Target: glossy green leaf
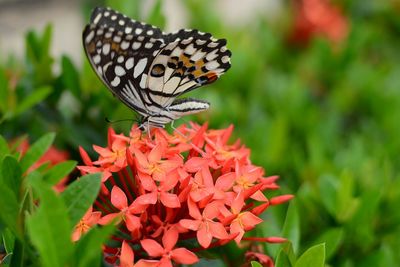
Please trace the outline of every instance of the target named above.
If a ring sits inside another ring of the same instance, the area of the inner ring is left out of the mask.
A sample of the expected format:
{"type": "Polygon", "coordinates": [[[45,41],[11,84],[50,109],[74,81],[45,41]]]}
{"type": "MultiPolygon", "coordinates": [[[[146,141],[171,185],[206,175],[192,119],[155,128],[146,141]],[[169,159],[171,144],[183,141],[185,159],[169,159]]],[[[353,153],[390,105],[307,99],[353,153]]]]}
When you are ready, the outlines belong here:
{"type": "Polygon", "coordinates": [[[294,251],[297,252],[299,247],[300,239],[300,224],[298,211],[296,201],[295,199],[290,202],[282,232],[282,236],[286,238],[291,241],[294,251]]]}
{"type": "Polygon", "coordinates": [[[79,74],[69,57],[65,56],[63,56],[61,60],[62,70],[62,80],[64,84],[65,87],[70,90],[75,97],[80,98],[81,96],[80,79],[79,74]]]}
{"type": "Polygon", "coordinates": [[[66,190],[62,192],[61,196],[67,208],[68,214],[73,226],[83,217],[83,216],[95,200],[99,192],[101,183],[100,174],[91,174],[83,176],[68,186],[66,190]]]}
{"type": "Polygon", "coordinates": [[[13,233],[8,229],[7,228],[2,231],[2,237],[1,235],[3,246],[4,244],[4,248],[7,253],[11,253],[13,249],[14,245],[15,237],[13,233]]]}
{"type": "Polygon", "coordinates": [[[320,244],[312,247],[307,250],[300,256],[296,262],[295,267],[311,267],[309,266],[318,267],[324,267],[325,263],[325,244],[320,244]]]}
{"type": "Polygon", "coordinates": [[[68,266],[67,263],[72,260],[73,250],[71,238],[71,224],[68,215],[67,209],[61,198],[57,196],[53,190],[49,186],[38,180],[33,186],[39,197],[39,206],[36,212],[27,217],[27,229],[31,241],[38,251],[40,256],[41,266],[47,267],[64,266],[68,266]]]}
{"type": "Polygon", "coordinates": [[[0,219],[3,224],[7,227],[16,235],[21,237],[21,233],[19,228],[20,224],[18,220],[18,215],[20,210],[20,206],[16,195],[13,189],[12,190],[2,178],[0,181],[0,206],[2,210],[0,213],[0,219]]]}
{"type": "Polygon", "coordinates": [[[293,266],[290,261],[289,258],[289,257],[286,252],[283,249],[279,250],[279,251],[275,261],[275,267],[291,267],[293,266]]]}
{"type": "Polygon", "coordinates": [[[99,266],[102,256],[102,245],[106,243],[112,233],[115,229],[115,225],[111,224],[103,227],[102,228],[96,227],[92,229],[82,237],[78,242],[75,248],[75,254],[76,266],[80,267],[91,266],[99,266]]]}
{"type": "Polygon", "coordinates": [[[53,185],[57,184],[60,180],[68,175],[75,167],[77,163],[76,161],[64,161],[53,166],[48,170],[44,176],[44,180],[49,183],[53,185]]]}
{"type": "Polygon", "coordinates": [[[53,142],[55,137],[55,133],[49,133],[45,135],[44,135],[31,146],[24,156],[21,161],[21,167],[23,172],[25,171],[37,161],[41,158],[42,155],[46,152],[53,142]]]}
{"type": "Polygon", "coordinates": [[[20,166],[17,160],[12,156],[6,156],[2,161],[1,165],[0,166],[0,178],[8,187],[10,189],[14,192],[15,197],[18,199],[21,191],[22,173],[21,167],[20,166]]]}
{"type": "Polygon", "coordinates": [[[344,238],[344,232],[342,228],[333,228],[329,229],[323,233],[316,239],[315,243],[320,243],[325,242],[326,254],[326,260],[328,260],[336,253],[344,238]]]}
{"type": "Polygon", "coordinates": [[[278,252],[275,262],[276,267],[285,267],[294,266],[296,262],[296,256],[294,252],[293,246],[292,246],[291,242],[287,242],[284,244],[282,244],[280,249],[278,252]]]}
{"type": "Polygon", "coordinates": [[[9,149],[7,141],[6,141],[2,135],[0,135],[0,159],[1,161],[2,157],[10,152],[9,149]]]}
{"type": "Polygon", "coordinates": [[[21,100],[14,112],[14,115],[17,116],[24,112],[45,99],[51,92],[53,90],[49,87],[42,87],[34,90],[32,94],[31,94],[27,97],[21,100]]]}
{"type": "Polygon", "coordinates": [[[258,263],[260,262],[255,261],[251,261],[251,267],[262,267],[262,264],[258,263]]]}

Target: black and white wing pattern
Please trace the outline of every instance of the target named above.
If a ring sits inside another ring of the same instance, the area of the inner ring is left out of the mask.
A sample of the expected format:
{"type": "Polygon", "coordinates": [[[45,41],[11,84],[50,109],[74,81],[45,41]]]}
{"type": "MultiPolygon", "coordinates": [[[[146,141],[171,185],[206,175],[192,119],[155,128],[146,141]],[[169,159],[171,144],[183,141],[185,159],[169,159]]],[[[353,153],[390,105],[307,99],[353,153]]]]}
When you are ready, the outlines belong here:
{"type": "Polygon", "coordinates": [[[94,70],[106,85],[122,102],[142,115],[146,126],[164,127],[164,125],[185,115],[199,112],[209,108],[209,103],[200,100],[190,99],[176,99],[182,94],[199,87],[213,82],[230,68],[230,59],[231,53],[226,47],[226,39],[214,39],[211,34],[197,31],[183,29],[176,32],[167,34],[154,26],[133,20],[109,8],[97,8],[92,12],[90,24],[85,27],[83,34],[83,42],[86,53],[94,70]]]}

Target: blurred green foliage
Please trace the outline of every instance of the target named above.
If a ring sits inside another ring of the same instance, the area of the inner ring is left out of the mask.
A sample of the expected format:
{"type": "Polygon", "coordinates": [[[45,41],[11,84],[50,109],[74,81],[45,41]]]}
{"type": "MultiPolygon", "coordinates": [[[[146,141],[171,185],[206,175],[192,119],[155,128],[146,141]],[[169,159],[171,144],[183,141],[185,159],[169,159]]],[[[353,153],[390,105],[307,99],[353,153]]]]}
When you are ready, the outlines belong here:
{"type": "MultiPolygon", "coordinates": [[[[324,38],[314,38],[309,45],[300,48],[288,44],[287,37],[292,16],[288,5],[285,18],[272,24],[266,17],[255,17],[250,24],[234,27],[224,24],[216,11],[209,7],[213,5],[212,0],[202,1],[189,0],[184,2],[190,18],[190,27],[210,32],[218,38],[226,38],[232,54],[232,68],[213,85],[194,91],[191,95],[211,102],[211,110],[195,118],[201,121],[208,121],[213,129],[235,124],[235,134],[251,149],[254,162],[266,168],[267,174],[279,174],[283,192],[297,195],[288,209],[274,208],[259,231],[266,236],[284,235],[292,242],[285,245],[266,246],[267,251],[277,260],[277,266],[322,266],[325,257],[328,266],[348,267],[387,266],[400,266],[400,214],[397,209],[400,202],[400,137],[400,6],[398,1],[341,1],[342,6],[350,22],[350,34],[344,42],[334,47],[324,38]]],[[[133,113],[110,95],[93,72],[86,59],[78,68],[67,55],[55,60],[50,53],[52,30],[51,25],[40,34],[33,32],[26,34],[26,62],[6,62],[0,66],[0,133],[8,140],[27,134],[34,139],[49,131],[57,132],[56,145],[70,152],[73,158],[79,160],[77,149],[79,145],[88,150],[92,144],[104,144],[108,125],[103,118],[120,119],[131,118],[133,113]],[[60,69],[59,73],[54,71],[55,65],[60,69]]],[[[106,1],[106,4],[134,17],[162,27],[168,19],[162,16],[161,0],[148,16],[142,16],[141,1],[106,1]]],[[[126,131],[131,124],[113,124],[119,131],[126,131]]],[[[228,248],[224,253],[237,256],[238,249],[228,248]]]]}

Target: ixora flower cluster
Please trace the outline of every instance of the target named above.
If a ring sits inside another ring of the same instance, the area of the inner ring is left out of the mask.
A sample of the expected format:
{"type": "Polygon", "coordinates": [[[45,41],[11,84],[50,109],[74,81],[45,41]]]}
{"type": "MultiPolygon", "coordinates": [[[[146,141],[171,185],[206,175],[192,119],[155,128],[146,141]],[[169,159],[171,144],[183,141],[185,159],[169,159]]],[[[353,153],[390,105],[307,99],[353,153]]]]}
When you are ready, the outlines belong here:
{"type": "MultiPolygon", "coordinates": [[[[264,221],[258,216],[270,206],[286,202],[291,199],[293,195],[283,195],[268,199],[262,191],[278,189],[277,176],[265,177],[263,168],[252,165],[249,159],[250,151],[238,141],[232,145],[227,144],[234,127],[221,130],[208,130],[206,125],[191,124],[191,128],[184,126],[178,128],[172,135],[161,129],[154,129],[150,134],[142,133],[136,125],[131,129],[129,137],[122,134],[116,134],[112,128],[108,132],[108,147],[93,146],[100,158],[93,162],[81,147],[80,152],[85,165],[78,167],[83,174],[102,172],[102,189],[93,207],[89,210],[76,227],[73,239],[78,240],[82,234],[97,224],[104,225],[114,222],[118,223],[118,230],[112,237],[112,242],[104,246],[105,259],[110,263],[121,266],[170,266],[174,264],[193,264],[199,260],[195,253],[209,248],[223,245],[233,240],[238,243],[242,240],[251,240],[269,242],[284,242],[285,238],[273,237],[244,237],[245,233],[264,221]]],[[[268,266],[273,266],[272,262],[266,255],[251,252],[246,255],[260,260],[268,266]]]]}

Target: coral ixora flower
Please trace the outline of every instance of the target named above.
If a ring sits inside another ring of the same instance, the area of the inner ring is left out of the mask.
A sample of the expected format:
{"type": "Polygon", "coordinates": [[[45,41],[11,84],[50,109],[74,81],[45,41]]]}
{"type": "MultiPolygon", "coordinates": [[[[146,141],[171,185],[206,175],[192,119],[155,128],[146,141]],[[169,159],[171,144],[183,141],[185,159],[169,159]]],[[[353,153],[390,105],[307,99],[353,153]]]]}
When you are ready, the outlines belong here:
{"type": "MultiPolygon", "coordinates": [[[[264,221],[258,216],[270,206],[286,202],[294,196],[289,195],[267,198],[264,193],[278,188],[276,176],[266,177],[262,168],[252,165],[250,158],[250,150],[238,142],[232,145],[228,143],[233,127],[221,130],[207,130],[207,125],[191,124],[190,128],[186,126],[179,127],[172,135],[161,129],[154,129],[150,134],[142,133],[135,124],[129,135],[117,134],[110,128],[107,147],[94,146],[94,150],[99,154],[98,159],[92,161],[84,149],[79,148],[85,165],[78,167],[83,174],[98,172],[103,174],[102,189],[95,203],[78,225],[74,234],[74,241],[95,224],[117,223],[118,230],[112,237],[112,241],[104,246],[104,254],[107,261],[118,266],[172,266],[176,264],[193,264],[199,260],[195,252],[222,245],[234,240],[237,244],[244,240],[268,242],[284,242],[285,238],[265,237],[245,237],[245,233],[264,221]]],[[[258,253],[256,256],[263,259],[270,266],[269,258],[258,253]]]]}

